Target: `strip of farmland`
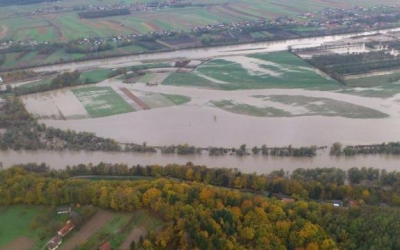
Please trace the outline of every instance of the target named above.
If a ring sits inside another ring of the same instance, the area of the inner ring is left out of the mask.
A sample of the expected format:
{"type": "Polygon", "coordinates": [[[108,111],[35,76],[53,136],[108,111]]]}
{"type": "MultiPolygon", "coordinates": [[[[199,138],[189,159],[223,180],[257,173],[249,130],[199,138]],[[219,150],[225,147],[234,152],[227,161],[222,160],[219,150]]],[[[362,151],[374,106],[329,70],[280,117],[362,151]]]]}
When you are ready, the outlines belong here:
{"type": "Polygon", "coordinates": [[[130,92],[127,88],[120,88],[121,91],[132,100],[144,110],[149,110],[150,108],[150,107],[136,96],[130,92]]]}
{"type": "Polygon", "coordinates": [[[102,210],[96,213],[94,217],[91,218],[89,222],[88,222],[83,226],[79,232],[75,232],[75,234],[64,243],[61,245],[60,250],[68,250],[75,249],[79,246],[81,242],[85,241],[88,239],[99,230],[100,230],[102,226],[108,222],[113,216],[114,215],[110,212],[102,210]]]}

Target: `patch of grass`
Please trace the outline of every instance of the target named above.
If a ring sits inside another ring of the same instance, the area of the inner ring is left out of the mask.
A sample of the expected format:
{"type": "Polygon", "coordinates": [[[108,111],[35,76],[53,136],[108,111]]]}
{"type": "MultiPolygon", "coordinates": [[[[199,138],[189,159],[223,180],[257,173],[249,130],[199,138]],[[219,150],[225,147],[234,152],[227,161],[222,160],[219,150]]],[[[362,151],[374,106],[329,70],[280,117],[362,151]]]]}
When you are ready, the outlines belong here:
{"type": "Polygon", "coordinates": [[[351,87],[372,87],[381,86],[390,83],[391,78],[392,79],[399,79],[400,81],[400,72],[396,72],[396,73],[384,75],[372,76],[361,77],[356,79],[350,79],[346,80],[347,85],[351,87]]]}
{"type": "Polygon", "coordinates": [[[192,99],[189,97],[180,95],[176,95],[160,94],[165,97],[170,101],[174,103],[176,105],[181,105],[190,101],[192,99]]]}
{"type": "Polygon", "coordinates": [[[7,68],[9,68],[17,66],[18,62],[15,58],[21,53],[17,52],[13,52],[11,53],[6,53],[6,58],[5,62],[2,66],[2,67],[7,68]]]}
{"type": "Polygon", "coordinates": [[[119,95],[110,87],[88,87],[84,88],[71,89],[75,95],[81,102],[85,108],[92,118],[108,116],[130,112],[134,111],[133,107],[131,106],[119,95]]]}
{"type": "Polygon", "coordinates": [[[162,62],[164,63],[153,63],[145,64],[135,65],[131,67],[130,68],[130,69],[135,70],[153,69],[156,68],[164,68],[171,67],[171,63],[167,63],[162,62]]]}
{"type": "Polygon", "coordinates": [[[217,107],[229,112],[237,114],[260,117],[286,117],[291,115],[289,112],[271,107],[262,108],[251,105],[246,104],[242,104],[236,103],[230,100],[223,100],[221,101],[212,101],[211,103],[217,107]]]}
{"type": "Polygon", "coordinates": [[[134,228],[141,227],[146,229],[146,234],[148,230],[154,230],[163,223],[161,221],[153,216],[146,210],[139,210],[132,213],[114,213],[113,218],[104,225],[101,228],[98,232],[90,237],[85,243],[85,248],[90,249],[97,246],[106,240],[113,246],[113,249],[119,249],[119,246],[124,242],[126,238],[134,228]]]}
{"type": "Polygon", "coordinates": [[[81,73],[80,78],[80,80],[84,83],[96,83],[100,82],[109,78],[108,75],[112,70],[110,69],[99,69],[101,70],[97,70],[85,72],[81,73]]]}
{"type": "Polygon", "coordinates": [[[49,79],[44,79],[29,83],[19,86],[18,88],[23,89],[28,89],[35,88],[39,86],[46,85],[44,86],[48,86],[50,85],[52,80],[54,79],[52,78],[47,78],[49,79]]]}
{"type": "Polygon", "coordinates": [[[137,45],[131,45],[127,46],[116,48],[120,51],[122,51],[126,53],[142,53],[148,51],[147,49],[137,45]]]}
{"type": "Polygon", "coordinates": [[[223,89],[218,85],[212,82],[193,73],[172,73],[161,83],[164,85],[170,85],[185,86],[202,87],[214,89],[223,89]]]}
{"type": "Polygon", "coordinates": [[[301,114],[295,114],[291,116],[308,116],[312,115],[331,116],[339,116],[348,118],[361,119],[375,119],[384,118],[388,117],[388,115],[377,110],[349,103],[326,98],[321,98],[302,96],[276,95],[266,97],[266,100],[280,103],[297,107],[304,107],[308,111],[301,114]]]}
{"type": "Polygon", "coordinates": [[[141,82],[149,82],[155,75],[155,73],[147,73],[138,81],[141,82]]]}
{"type": "Polygon", "coordinates": [[[250,89],[283,88],[297,88],[327,90],[338,89],[341,85],[334,80],[330,80],[318,74],[315,69],[305,62],[288,52],[276,52],[265,54],[255,54],[243,58],[243,64],[235,61],[227,61],[230,59],[214,59],[200,66],[193,73],[172,74],[162,83],[168,85],[176,85],[195,86],[227,90],[250,89]]]}
{"type": "Polygon", "coordinates": [[[12,205],[14,206],[0,206],[0,248],[5,245],[11,242],[21,236],[26,236],[36,241],[36,237],[35,230],[30,229],[30,225],[34,220],[36,216],[41,209],[39,206],[12,205]]]}
{"type": "Polygon", "coordinates": [[[114,249],[120,249],[121,244],[122,244],[134,228],[143,228],[147,231],[153,231],[155,230],[163,224],[163,221],[162,221],[148,211],[143,209],[139,209],[141,210],[134,211],[133,216],[128,227],[126,227],[124,231],[120,234],[116,235],[110,239],[110,242],[114,249]]]}
{"type": "Polygon", "coordinates": [[[350,79],[346,80],[348,87],[341,90],[338,92],[368,97],[375,97],[384,98],[391,97],[399,93],[400,93],[400,71],[394,71],[393,73],[385,75],[371,76],[362,77],[355,79],[350,79]]]}

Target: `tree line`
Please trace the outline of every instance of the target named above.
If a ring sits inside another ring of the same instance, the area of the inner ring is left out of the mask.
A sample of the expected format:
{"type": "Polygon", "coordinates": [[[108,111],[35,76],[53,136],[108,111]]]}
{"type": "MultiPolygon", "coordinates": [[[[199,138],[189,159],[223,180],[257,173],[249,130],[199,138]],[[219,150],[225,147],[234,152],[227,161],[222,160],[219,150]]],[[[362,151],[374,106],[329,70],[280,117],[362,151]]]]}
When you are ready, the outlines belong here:
{"type": "Polygon", "coordinates": [[[169,164],[165,166],[155,165],[149,165],[145,166],[137,165],[128,166],[127,164],[110,164],[102,162],[96,165],[90,164],[80,164],[72,166],[66,166],[65,170],[54,171],[44,164],[33,164],[21,165],[25,170],[62,178],[81,176],[137,176],[159,178],[170,178],[183,181],[191,181],[228,188],[245,190],[270,196],[287,196],[299,199],[319,201],[332,200],[340,200],[347,204],[352,200],[361,205],[378,205],[382,203],[392,206],[400,206],[400,173],[396,171],[390,172],[372,168],[350,168],[346,171],[338,168],[295,169],[291,174],[282,170],[274,171],[268,174],[242,173],[236,169],[224,168],[218,169],[195,165],[189,162],[185,165],[169,164]]]}
{"type": "Polygon", "coordinates": [[[96,10],[80,12],[78,14],[79,18],[87,18],[85,19],[97,18],[113,16],[124,15],[128,15],[131,13],[129,9],[123,8],[124,9],[119,9],[101,10],[96,10]]]}
{"type": "Polygon", "coordinates": [[[400,153],[400,142],[391,142],[379,144],[367,145],[363,145],[347,146],[343,147],[341,143],[337,142],[331,146],[330,151],[330,155],[341,156],[341,155],[348,156],[353,156],[363,154],[363,155],[372,154],[378,154],[399,155],[400,153]]]}

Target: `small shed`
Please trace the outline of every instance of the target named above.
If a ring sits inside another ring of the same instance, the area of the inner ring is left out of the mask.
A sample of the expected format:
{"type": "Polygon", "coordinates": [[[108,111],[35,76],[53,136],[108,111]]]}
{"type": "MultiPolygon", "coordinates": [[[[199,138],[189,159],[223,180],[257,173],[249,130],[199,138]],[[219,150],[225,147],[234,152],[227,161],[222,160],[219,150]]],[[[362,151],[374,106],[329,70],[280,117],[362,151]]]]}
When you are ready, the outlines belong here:
{"type": "Polygon", "coordinates": [[[71,207],[64,206],[66,207],[61,207],[57,208],[57,214],[63,214],[70,213],[71,211],[71,207]]]}
{"type": "Polygon", "coordinates": [[[331,200],[327,202],[331,203],[334,207],[343,207],[343,201],[339,200],[331,200]]]}

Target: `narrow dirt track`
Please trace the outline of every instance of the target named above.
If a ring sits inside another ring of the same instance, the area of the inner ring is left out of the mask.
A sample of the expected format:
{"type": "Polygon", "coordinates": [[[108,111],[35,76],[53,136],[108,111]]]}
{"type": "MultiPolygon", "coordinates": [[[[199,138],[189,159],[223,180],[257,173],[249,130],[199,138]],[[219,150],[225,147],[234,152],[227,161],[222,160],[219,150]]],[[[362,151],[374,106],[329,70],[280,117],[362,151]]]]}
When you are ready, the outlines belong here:
{"type": "Polygon", "coordinates": [[[121,91],[127,96],[131,99],[137,104],[144,110],[149,110],[150,108],[150,107],[136,96],[129,91],[128,89],[124,88],[120,88],[121,91]]]}
{"type": "Polygon", "coordinates": [[[74,236],[68,239],[67,241],[63,242],[59,249],[62,250],[72,250],[76,248],[80,243],[88,239],[89,238],[99,230],[105,224],[113,217],[113,213],[106,211],[102,210],[98,212],[97,212],[94,217],[93,217],[77,232],[75,232],[74,236]]]}

